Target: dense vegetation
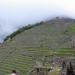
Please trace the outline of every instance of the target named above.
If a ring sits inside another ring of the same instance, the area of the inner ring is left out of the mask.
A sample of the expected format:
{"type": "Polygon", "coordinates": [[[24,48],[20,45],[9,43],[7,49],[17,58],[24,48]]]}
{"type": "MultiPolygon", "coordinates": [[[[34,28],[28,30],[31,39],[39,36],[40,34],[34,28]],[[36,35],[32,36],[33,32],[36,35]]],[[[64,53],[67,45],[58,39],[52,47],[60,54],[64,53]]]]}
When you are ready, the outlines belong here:
{"type": "Polygon", "coordinates": [[[30,29],[34,26],[30,25],[29,25],[24,27],[23,27],[19,29],[10,35],[5,38],[4,41],[6,41],[9,37],[11,39],[17,35],[21,33],[26,30],[30,29]]]}
{"type": "Polygon", "coordinates": [[[8,40],[10,38],[11,39],[17,35],[25,31],[26,30],[28,30],[36,26],[40,26],[38,25],[43,24],[43,20],[42,22],[37,23],[33,25],[28,25],[21,28],[20,28],[14,32],[10,35],[5,38],[4,41],[8,40]]]}

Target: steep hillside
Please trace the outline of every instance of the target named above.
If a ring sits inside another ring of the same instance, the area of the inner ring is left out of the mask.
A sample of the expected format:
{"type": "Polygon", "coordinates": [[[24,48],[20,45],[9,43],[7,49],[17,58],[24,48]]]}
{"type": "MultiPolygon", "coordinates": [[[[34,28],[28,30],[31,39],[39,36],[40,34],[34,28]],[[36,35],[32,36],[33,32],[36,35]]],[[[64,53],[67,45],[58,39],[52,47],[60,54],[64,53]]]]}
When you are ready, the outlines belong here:
{"type": "Polygon", "coordinates": [[[50,21],[47,21],[43,23],[39,24],[41,25],[38,24],[37,26],[33,25],[32,26],[32,27],[27,30],[23,30],[23,32],[22,33],[17,35],[18,36],[13,37],[11,43],[9,44],[17,47],[19,46],[30,47],[45,47],[53,49],[54,48],[64,48],[62,47],[68,48],[72,48],[70,47],[74,46],[74,40],[75,34],[74,36],[75,28],[75,20],[66,18],[62,18],[62,19],[57,18],[50,21]]]}
{"type": "Polygon", "coordinates": [[[0,49],[0,74],[2,75],[10,73],[12,69],[16,69],[19,74],[23,75],[27,75],[29,71],[32,68],[36,61],[37,60],[41,57],[42,58],[46,56],[55,55],[75,55],[75,21],[74,19],[64,18],[57,18],[50,20],[36,24],[35,26],[33,25],[26,28],[22,28],[20,29],[16,32],[10,35],[1,46],[0,49]]]}

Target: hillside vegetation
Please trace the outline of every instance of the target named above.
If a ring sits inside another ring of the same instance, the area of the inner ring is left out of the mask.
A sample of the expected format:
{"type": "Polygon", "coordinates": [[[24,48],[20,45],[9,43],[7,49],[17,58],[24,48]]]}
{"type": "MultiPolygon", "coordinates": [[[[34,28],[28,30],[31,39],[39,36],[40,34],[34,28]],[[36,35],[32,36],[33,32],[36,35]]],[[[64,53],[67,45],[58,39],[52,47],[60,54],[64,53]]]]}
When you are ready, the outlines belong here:
{"type": "Polygon", "coordinates": [[[33,25],[28,25],[24,27],[20,28],[14,32],[10,35],[5,38],[4,41],[6,41],[10,38],[11,39],[17,35],[23,32],[23,31],[28,30],[34,27],[43,23],[44,22],[39,22],[41,23],[37,23],[33,25]]]}
{"type": "Polygon", "coordinates": [[[18,46],[22,46],[24,45],[26,47],[44,47],[53,49],[54,48],[61,48],[65,47],[66,48],[70,48],[74,46],[75,45],[74,42],[75,38],[74,40],[75,34],[74,36],[75,28],[75,20],[67,18],[57,19],[57,18],[49,21],[43,22],[38,23],[34,25],[29,25],[25,27],[21,28],[12,34],[6,37],[4,41],[8,41],[12,40],[10,44],[17,47],[18,46]]]}
{"type": "Polygon", "coordinates": [[[41,57],[42,59],[44,56],[57,55],[61,56],[64,55],[71,55],[75,56],[75,21],[74,19],[66,18],[57,18],[43,22],[38,23],[34,25],[31,25],[21,28],[15,32],[5,38],[4,43],[1,45],[0,50],[0,74],[2,75],[10,73],[12,69],[16,69],[19,74],[23,75],[27,75],[29,71],[34,65],[36,61],[37,60],[41,57]]]}

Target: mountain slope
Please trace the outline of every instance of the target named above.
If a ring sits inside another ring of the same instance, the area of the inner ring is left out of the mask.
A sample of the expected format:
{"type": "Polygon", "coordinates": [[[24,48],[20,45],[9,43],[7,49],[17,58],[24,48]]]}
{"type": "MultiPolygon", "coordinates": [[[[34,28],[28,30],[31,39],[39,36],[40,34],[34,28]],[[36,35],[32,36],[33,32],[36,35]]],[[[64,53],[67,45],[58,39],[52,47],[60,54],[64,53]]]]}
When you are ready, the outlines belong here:
{"type": "Polygon", "coordinates": [[[35,63],[37,59],[38,60],[41,56],[42,59],[44,56],[57,55],[62,55],[66,54],[75,55],[75,41],[74,43],[75,37],[75,21],[74,19],[64,18],[54,18],[56,19],[49,20],[32,27],[32,28],[25,30],[24,30],[19,34],[15,34],[15,36],[11,38],[10,36],[1,46],[0,49],[0,74],[2,75],[10,73],[10,72],[12,69],[16,69],[19,74],[24,75],[28,73],[31,69],[35,63]]]}
{"type": "Polygon", "coordinates": [[[75,35],[74,37],[75,27],[75,21],[71,19],[67,19],[63,18],[65,19],[56,19],[49,21],[43,23],[38,26],[36,26],[33,28],[26,30],[22,33],[14,37],[11,42],[11,45],[19,46],[20,44],[20,46],[31,47],[40,47],[55,48],[63,48],[63,47],[67,48],[71,48],[72,46],[73,41],[74,43],[74,39],[75,35]]]}

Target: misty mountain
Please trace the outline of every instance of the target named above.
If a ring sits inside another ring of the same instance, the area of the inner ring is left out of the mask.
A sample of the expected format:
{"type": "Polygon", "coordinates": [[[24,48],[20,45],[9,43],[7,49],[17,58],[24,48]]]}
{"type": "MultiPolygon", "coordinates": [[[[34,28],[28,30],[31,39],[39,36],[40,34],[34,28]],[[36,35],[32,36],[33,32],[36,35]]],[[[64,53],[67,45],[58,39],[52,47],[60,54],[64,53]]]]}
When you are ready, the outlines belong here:
{"type": "MultiPolygon", "coordinates": [[[[39,47],[54,48],[61,48],[65,47],[66,48],[71,48],[74,44],[74,39],[75,41],[74,37],[75,38],[74,30],[75,32],[74,28],[75,30],[75,20],[74,19],[66,18],[58,18],[57,16],[57,18],[50,20],[40,23],[34,24],[36,25],[31,25],[31,28],[27,29],[28,30],[24,29],[23,28],[23,32],[17,35],[12,38],[10,38],[12,35],[12,34],[8,37],[12,40],[9,44],[17,47],[20,45],[20,46],[31,47],[39,47]]],[[[22,30],[22,28],[20,29],[17,31],[22,30]]],[[[9,40],[8,38],[7,42],[9,40]]]]}
{"type": "Polygon", "coordinates": [[[51,20],[48,20],[43,22],[37,23],[33,25],[29,25],[25,27],[23,27],[13,33],[5,38],[4,42],[1,44],[0,45],[0,70],[1,70],[0,74],[2,75],[7,74],[11,72],[11,70],[16,69],[19,74],[24,75],[28,75],[29,71],[31,71],[32,67],[36,64],[35,63],[40,57],[43,58],[46,56],[61,55],[75,55],[75,21],[74,19],[66,18],[59,18],[57,17],[51,20]]]}

